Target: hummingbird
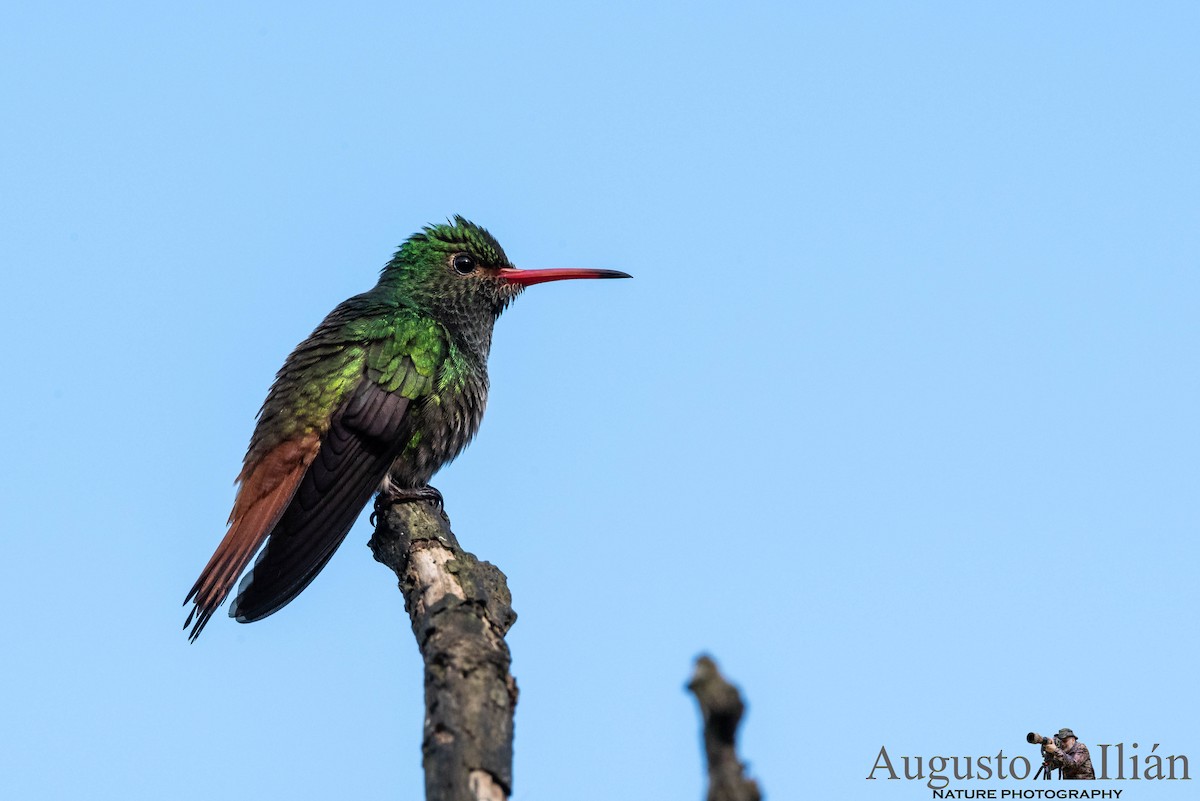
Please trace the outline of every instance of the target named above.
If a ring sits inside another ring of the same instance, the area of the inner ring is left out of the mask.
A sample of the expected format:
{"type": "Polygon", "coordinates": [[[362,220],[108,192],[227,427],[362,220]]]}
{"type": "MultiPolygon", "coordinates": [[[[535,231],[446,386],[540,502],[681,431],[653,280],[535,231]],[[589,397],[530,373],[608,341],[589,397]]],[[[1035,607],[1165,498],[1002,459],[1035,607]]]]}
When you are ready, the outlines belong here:
{"type": "Polygon", "coordinates": [[[568,279],[629,278],[625,272],[597,269],[516,269],[490,232],[457,215],[446,224],[429,225],[406,240],[383,268],[375,287],[338,305],[286,359],[263,402],[243,463],[227,532],[183,603],[194,603],[184,625],[194,642],[260,547],[255,564],[239,585],[228,615],[243,623],[265,619],[295,598],[326,565],[375,491],[384,503],[429,501],[441,505],[441,494],[428,483],[440,467],[457,457],[479,430],[489,386],[487,363],[495,320],[528,285],[568,279]]]}

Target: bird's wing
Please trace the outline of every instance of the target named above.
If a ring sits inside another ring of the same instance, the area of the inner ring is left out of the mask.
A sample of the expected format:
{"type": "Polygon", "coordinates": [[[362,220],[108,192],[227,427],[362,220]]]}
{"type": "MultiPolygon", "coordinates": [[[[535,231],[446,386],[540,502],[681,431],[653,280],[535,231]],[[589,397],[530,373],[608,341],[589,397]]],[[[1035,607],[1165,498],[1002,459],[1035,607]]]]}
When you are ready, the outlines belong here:
{"type": "Polygon", "coordinates": [[[265,401],[239,480],[241,484],[228,531],[186,599],[196,603],[186,623],[193,641],[226,597],[255,552],[267,542],[252,571],[244,579],[230,614],[242,622],[255,621],[275,612],[299,594],[326,564],[404,446],[400,435],[410,404],[433,392],[436,369],[445,351],[444,331],[431,320],[404,316],[359,320],[362,295],[339,306],[287,360],[265,401]]]}
{"type": "Polygon", "coordinates": [[[243,578],[229,614],[240,622],[252,622],[270,615],[291,601],[315,578],[344,539],[370,497],[376,491],[399,452],[401,426],[410,401],[401,394],[390,392],[373,382],[365,379],[337,412],[314,460],[308,467],[294,495],[270,535],[252,570],[243,578]]]}
{"type": "Polygon", "coordinates": [[[342,400],[323,436],[312,432],[282,442],[244,469],[230,528],[185,601],[196,601],[185,627],[194,623],[189,638],[194,640],[229,593],[233,584],[264,541],[268,541],[253,569],[243,581],[230,614],[243,622],[261,619],[287,604],[314,578],[340,544],[400,450],[399,432],[410,400],[365,378],[342,400]]]}

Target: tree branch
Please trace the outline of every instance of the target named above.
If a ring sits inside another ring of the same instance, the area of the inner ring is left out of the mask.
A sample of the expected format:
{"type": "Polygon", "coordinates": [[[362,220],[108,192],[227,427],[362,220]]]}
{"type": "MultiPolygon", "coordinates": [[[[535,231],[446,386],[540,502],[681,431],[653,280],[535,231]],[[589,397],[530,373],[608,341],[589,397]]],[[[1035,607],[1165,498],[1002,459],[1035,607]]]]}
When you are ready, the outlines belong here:
{"type": "Polygon", "coordinates": [[[516,619],[504,574],[494,566],[461,549],[444,514],[424,501],[375,506],[379,522],[369,543],[376,560],[395,571],[424,663],[426,711],[422,752],[426,779],[426,801],[506,801],[512,789],[513,718],[518,692],[510,672],[511,656],[504,637],[516,619]]]}
{"type": "Polygon", "coordinates": [[[708,801],[760,801],[762,796],[756,782],[745,777],[743,764],[739,761],[736,751],[736,735],[745,707],[738,690],[721,675],[714,661],[708,655],[697,658],[694,674],[687,688],[696,696],[702,716],[704,740],[709,776],[708,801]]]}

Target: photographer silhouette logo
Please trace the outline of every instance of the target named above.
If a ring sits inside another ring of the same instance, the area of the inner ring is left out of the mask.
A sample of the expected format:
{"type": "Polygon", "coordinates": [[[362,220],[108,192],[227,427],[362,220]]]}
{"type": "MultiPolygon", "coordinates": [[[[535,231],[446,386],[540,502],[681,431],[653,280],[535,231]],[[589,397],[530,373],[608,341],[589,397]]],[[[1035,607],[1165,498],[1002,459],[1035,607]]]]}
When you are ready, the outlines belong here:
{"type": "Polygon", "coordinates": [[[1159,754],[1160,743],[1154,743],[1146,754],[1139,753],[1139,742],[1102,743],[1098,745],[1099,773],[1093,763],[1091,753],[1071,728],[1063,727],[1050,737],[1031,731],[1026,736],[1026,743],[1040,746],[1040,763],[1035,770],[1034,762],[1024,755],[1007,756],[1001,748],[993,755],[969,756],[890,756],[886,746],[881,746],[866,780],[922,781],[936,799],[1120,799],[1123,790],[1119,788],[1104,789],[1066,788],[1040,789],[1009,787],[1000,788],[973,786],[969,788],[951,787],[953,782],[1024,782],[1028,780],[1173,781],[1190,780],[1188,756],[1184,754],[1159,754]]]}

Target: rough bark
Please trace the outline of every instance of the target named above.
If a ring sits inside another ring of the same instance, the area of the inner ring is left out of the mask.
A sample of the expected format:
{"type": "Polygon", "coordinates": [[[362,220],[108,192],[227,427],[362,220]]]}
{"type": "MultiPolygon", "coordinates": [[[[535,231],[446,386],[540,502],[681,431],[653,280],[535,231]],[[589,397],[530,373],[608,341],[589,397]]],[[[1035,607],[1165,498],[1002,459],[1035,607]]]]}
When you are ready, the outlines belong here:
{"type": "Polygon", "coordinates": [[[756,782],[746,777],[744,767],[736,754],[736,733],[745,709],[739,691],[721,675],[714,661],[708,655],[697,658],[694,673],[687,687],[695,696],[699,705],[703,722],[703,734],[709,777],[707,801],[759,801],[762,797],[756,782]]]}
{"type": "Polygon", "coordinates": [[[377,527],[369,544],[376,559],[395,571],[424,663],[426,715],[422,748],[427,801],[506,801],[512,789],[513,717],[518,694],[515,681],[509,672],[511,657],[504,636],[516,620],[504,574],[494,566],[461,549],[444,513],[424,501],[377,506],[377,527]]]}

